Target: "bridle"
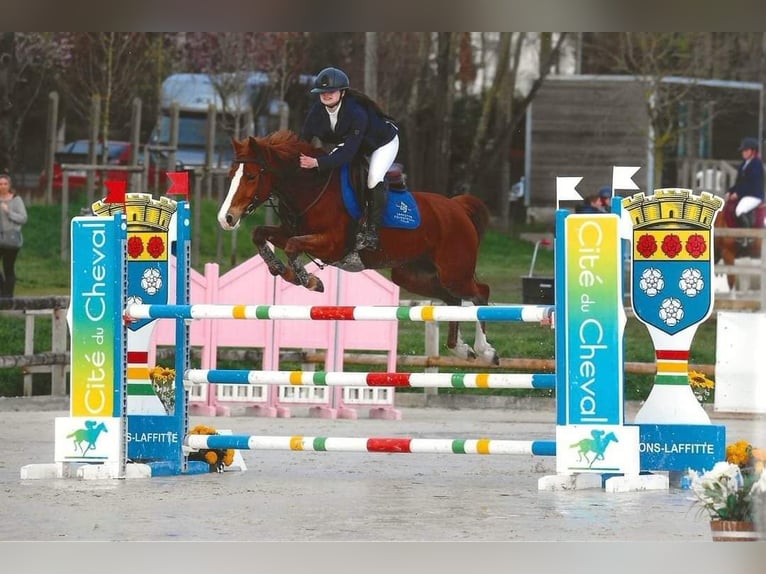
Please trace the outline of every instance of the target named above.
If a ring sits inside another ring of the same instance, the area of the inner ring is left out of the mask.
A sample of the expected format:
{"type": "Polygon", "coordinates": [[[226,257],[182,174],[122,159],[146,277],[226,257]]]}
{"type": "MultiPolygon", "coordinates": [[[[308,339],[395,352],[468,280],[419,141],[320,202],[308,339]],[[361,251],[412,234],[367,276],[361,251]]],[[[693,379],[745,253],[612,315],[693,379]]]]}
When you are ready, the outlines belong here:
{"type": "MultiPolygon", "coordinates": [[[[256,159],[249,158],[241,159],[235,158],[233,163],[250,164],[254,164],[262,175],[269,175],[273,176],[271,190],[267,199],[258,201],[257,194],[254,194],[252,199],[244,211],[245,215],[249,215],[258,207],[266,202],[270,202],[271,207],[275,209],[279,215],[281,220],[294,228],[297,227],[297,221],[312,209],[320,200],[326,191],[333,175],[334,169],[330,171],[325,182],[320,191],[316,196],[304,209],[300,211],[292,205],[289,196],[281,192],[274,182],[283,172],[266,165],[256,159]],[[275,206],[274,197],[279,201],[275,206]]],[[[251,179],[256,176],[247,173],[243,168],[243,174],[246,178],[251,179]]]]}
{"type": "MultiPolygon", "coordinates": [[[[271,168],[264,165],[256,159],[239,159],[235,158],[233,163],[238,164],[252,164],[256,165],[261,175],[274,175],[278,173],[271,168]]],[[[272,193],[276,193],[279,197],[279,193],[272,184],[272,192],[266,200],[259,201],[257,198],[257,194],[253,194],[253,197],[243,212],[246,216],[251,214],[255,209],[271,198],[272,193]]],[[[250,180],[256,177],[246,172],[243,167],[243,176],[250,180]]]]}

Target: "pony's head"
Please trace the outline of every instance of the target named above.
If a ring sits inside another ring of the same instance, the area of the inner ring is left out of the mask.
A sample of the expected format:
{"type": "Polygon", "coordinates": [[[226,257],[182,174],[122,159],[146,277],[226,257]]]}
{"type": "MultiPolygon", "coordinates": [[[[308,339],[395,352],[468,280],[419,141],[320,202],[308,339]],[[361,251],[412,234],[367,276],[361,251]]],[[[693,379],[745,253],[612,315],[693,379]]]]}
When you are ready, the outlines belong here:
{"type": "Polygon", "coordinates": [[[310,144],[299,139],[293,132],[282,130],[265,137],[259,138],[251,136],[243,140],[232,139],[234,158],[229,173],[231,182],[226,196],[218,212],[218,221],[223,230],[232,230],[238,227],[240,221],[269,199],[274,191],[275,181],[288,169],[294,170],[298,164],[298,155],[312,149],[310,144]]]}

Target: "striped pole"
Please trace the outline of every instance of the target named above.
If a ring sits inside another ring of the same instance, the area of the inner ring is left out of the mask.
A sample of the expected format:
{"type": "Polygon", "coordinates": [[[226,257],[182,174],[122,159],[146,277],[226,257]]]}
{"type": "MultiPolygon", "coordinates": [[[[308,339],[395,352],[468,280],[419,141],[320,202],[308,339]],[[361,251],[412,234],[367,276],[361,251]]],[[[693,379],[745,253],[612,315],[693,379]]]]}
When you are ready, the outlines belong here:
{"type": "Polygon", "coordinates": [[[250,319],[273,320],[375,320],[422,321],[456,321],[460,322],[485,321],[540,322],[551,319],[554,307],[543,305],[471,306],[462,307],[452,306],[417,306],[413,307],[389,306],[308,306],[278,305],[218,305],[206,304],[184,305],[148,305],[132,303],[127,305],[124,316],[129,319],[157,319],[161,318],[182,319],[250,319]]]}
{"type": "Polygon", "coordinates": [[[218,435],[195,435],[186,436],[185,445],[193,449],[286,450],[316,452],[360,452],[405,453],[509,455],[555,456],[556,445],[554,440],[508,440],[474,439],[425,439],[398,437],[350,438],[334,437],[284,436],[218,435]]]}
{"type": "Polygon", "coordinates": [[[309,386],[390,387],[406,387],[421,388],[425,387],[446,388],[526,389],[555,389],[555,374],[478,373],[411,373],[292,371],[207,370],[199,369],[188,369],[184,378],[186,382],[200,384],[253,384],[309,386]]]}

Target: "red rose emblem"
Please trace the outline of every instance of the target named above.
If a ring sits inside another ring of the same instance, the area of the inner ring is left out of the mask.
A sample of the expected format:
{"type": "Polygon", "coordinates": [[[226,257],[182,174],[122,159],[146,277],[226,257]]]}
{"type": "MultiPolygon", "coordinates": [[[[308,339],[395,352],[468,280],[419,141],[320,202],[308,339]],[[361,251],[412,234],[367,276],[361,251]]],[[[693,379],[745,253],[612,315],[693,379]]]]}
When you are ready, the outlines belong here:
{"type": "Polygon", "coordinates": [[[644,257],[647,258],[651,257],[657,250],[657,244],[655,239],[653,235],[645,234],[638,239],[637,248],[636,248],[639,254],[644,257]]]}
{"type": "Polygon", "coordinates": [[[682,245],[679,236],[673,234],[669,234],[664,237],[662,244],[662,252],[670,258],[676,257],[682,250],[682,245]]]}
{"type": "Polygon", "coordinates": [[[147,250],[150,255],[151,256],[156,259],[162,255],[165,250],[165,246],[163,241],[161,237],[157,236],[153,236],[148,240],[147,250]]]}
{"type": "Polygon", "coordinates": [[[689,237],[686,243],[685,247],[687,252],[694,258],[698,258],[702,255],[707,251],[707,247],[706,242],[703,236],[699,234],[694,234],[689,237]]]}
{"type": "Polygon", "coordinates": [[[143,241],[140,237],[134,236],[128,239],[127,246],[128,255],[132,258],[137,258],[143,253],[144,249],[143,241]]]}

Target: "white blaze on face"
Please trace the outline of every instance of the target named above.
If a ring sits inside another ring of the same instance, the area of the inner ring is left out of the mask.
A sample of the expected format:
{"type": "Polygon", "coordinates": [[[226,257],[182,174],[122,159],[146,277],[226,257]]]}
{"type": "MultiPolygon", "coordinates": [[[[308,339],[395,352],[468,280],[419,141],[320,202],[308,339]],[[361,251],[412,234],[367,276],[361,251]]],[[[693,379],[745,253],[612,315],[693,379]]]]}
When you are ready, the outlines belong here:
{"type": "Polygon", "coordinates": [[[233,198],[238,188],[244,172],[244,164],[240,163],[240,164],[232,179],[228,192],[219,210],[217,218],[222,229],[227,230],[231,230],[236,229],[239,225],[240,220],[239,218],[234,226],[229,225],[226,220],[226,216],[231,204],[233,198]]]}

